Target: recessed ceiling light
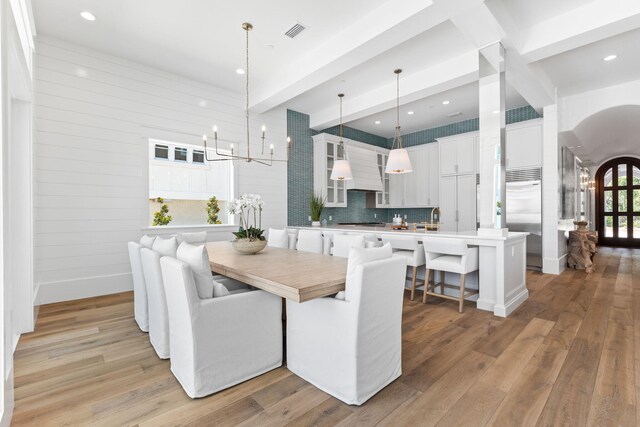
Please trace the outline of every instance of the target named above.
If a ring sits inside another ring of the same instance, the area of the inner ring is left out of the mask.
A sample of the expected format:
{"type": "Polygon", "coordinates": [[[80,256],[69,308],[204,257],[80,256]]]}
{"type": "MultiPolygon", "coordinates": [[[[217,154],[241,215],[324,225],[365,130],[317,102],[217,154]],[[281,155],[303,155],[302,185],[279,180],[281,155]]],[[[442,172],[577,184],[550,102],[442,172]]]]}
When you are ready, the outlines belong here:
{"type": "Polygon", "coordinates": [[[603,58],[603,60],[607,62],[610,61],[614,60],[618,57],[617,56],[616,54],[611,54],[613,55],[609,55],[603,58]]]}
{"type": "Polygon", "coordinates": [[[82,11],[80,14],[80,16],[84,19],[88,21],[94,21],[96,20],[96,16],[92,13],[88,11],[82,11]]]}
{"type": "Polygon", "coordinates": [[[443,105],[447,105],[451,103],[450,102],[449,100],[446,100],[442,102],[443,105]]]}
{"type": "Polygon", "coordinates": [[[377,120],[373,123],[375,123],[377,125],[381,124],[381,121],[377,120]]]}
{"type": "Polygon", "coordinates": [[[500,111],[499,110],[495,110],[491,113],[496,114],[500,114],[500,111]]]}
{"type": "Polygon", "coordinates": [[[414,113],[414,111],[408,111],[407,115],[408,114],[409,115],[413,115],[414,113]]]}
{"type": "Polygon", "coordinates": [[[238,68],[237,70],[236,68],[236,73],[240,75],[241,75],[245,74],[245,70],[240,68],[238,68]]]}

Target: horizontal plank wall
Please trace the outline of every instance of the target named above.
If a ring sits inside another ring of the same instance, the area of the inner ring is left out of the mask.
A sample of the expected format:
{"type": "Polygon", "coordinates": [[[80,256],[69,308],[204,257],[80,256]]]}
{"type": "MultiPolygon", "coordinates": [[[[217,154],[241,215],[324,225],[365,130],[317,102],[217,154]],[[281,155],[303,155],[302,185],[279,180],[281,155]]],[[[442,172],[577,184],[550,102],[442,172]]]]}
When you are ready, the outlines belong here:
{"type": "MultiPolygon", "coordinates": [[[[244,138],[243,93],[234,93],[128,61],[48,38],[39,38],[36,48],[35,66],[35,266],[39,304],[125,291],[132,288],[126,241],[139,239],[148,223],[148,138],[154,138],[189,144],[201,144],[201,135],[217,123],[221,139],[237,143],[244,138]]],[[[237,192],[260,193],[266,203],[263,226],[285,226],[287,213],[286,164],[271,167],[242,163],[237,166],[237,192]]],[[[286,148],[286,111],[275,110],[252,119],[252,127],[257,137],[261,124],[267,125],[269,143],[274,143],[276,152],[284,156],[286,148]]],[[[210,240],[231,239],[229,227],[207,228],[210,240]]]]}

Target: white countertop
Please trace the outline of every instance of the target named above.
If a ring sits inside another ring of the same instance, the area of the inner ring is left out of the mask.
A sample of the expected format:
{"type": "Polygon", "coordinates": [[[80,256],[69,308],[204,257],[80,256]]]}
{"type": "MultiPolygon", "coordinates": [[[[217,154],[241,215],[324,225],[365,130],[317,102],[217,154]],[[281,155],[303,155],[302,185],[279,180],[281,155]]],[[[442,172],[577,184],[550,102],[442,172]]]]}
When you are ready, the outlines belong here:
{"type": "Polygon", "coordinates": [[[296,229],[308,229],[328,231],[352,231],[373,233],[380,234],[393,234],[419,236],[428,236],[441,237],[458,238],[478,240],[509,240],[526,237],[529,233],[525,232],[509,232],[508,237],[496,236],[478,236],[477,231],[457,232],[430,231],[409,229],[407,230],[393,230],[390,225],[383,226],[362,226],[340,225],[331,225],[324,227],[288,227],[296,229]]]}

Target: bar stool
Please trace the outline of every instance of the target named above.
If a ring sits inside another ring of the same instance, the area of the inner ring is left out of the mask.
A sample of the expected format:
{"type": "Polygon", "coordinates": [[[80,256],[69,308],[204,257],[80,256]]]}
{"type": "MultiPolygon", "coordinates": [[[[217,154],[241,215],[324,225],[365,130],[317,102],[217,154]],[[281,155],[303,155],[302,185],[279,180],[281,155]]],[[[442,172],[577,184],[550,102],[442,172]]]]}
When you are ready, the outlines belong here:
{"type": "Polygon", "coordinates": [[[416,287],[417,268],[425,265],[425,253],[421,246],[417,237],[410,236],[381,235],[383,245],[388,243],[391,245],[393,252],[393,257],[401,257],[405,258],[408,267],[412,267],[411,286],[411,293],[410,297],[413,301],[414,299],[416,287]]]}
{"type": "Polygon", "coordinates": [[[429,295],[452,300],[459,301],[459,312],[462,313],[463,309],[464,299],[475,294],[478,294],[479,290],[472,290],[465,293],[465,282],[467,274],[478,270],[479,261],[477,247],[469,248],[466,242],[461,239],[436,238],[432,237],[423,237],[423,244],[426,262],[425,285],[423,296],[423,303],[426,303],[427,295],[429,295]],[[445,272],[460,274],[460,286],[449,285],[445,283],[445,272]],[[445,294],[445,288],[455,289],[461,291],[458,298],[451,296],[445,294]],[[439,285],[435,284],[435,272],[433,275],[433,281],[431,281],[431,273],[435,271],[441,271],[441,280],[439,285]],[[436,286],[440,287],[440,294],[435,292],[436,286]]]}

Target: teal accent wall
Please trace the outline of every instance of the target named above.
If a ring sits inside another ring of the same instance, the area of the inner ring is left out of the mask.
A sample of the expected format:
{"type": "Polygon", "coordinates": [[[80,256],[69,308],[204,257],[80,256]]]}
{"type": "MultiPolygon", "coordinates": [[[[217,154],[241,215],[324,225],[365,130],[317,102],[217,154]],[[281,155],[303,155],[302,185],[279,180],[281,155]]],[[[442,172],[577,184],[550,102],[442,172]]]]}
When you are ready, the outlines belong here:
{"type": "MultiPolygon", "coordinates": [[[[306,114],[287,109],[287,131],[292,140],[291,159],[288,165],[287,181],[288,189],[288,226],[301,226],[310,225],[308,218],[310,214],[309,199],[313,192],[313,135],[324,133],[338,135],[339,128],[335,126],[318,132],[310,128],[310,117],[306,114]]],[[[347,208],[326,208],[321,217],[330,223],[347,222],[384,222],[389,223],[396,213],[406,217],[409,223],[430,221],[431,208],[399,209],[379,209],[366,207],[366,193],[358,191],[347,191],[347,208]]],[[[438,138],[479,130],[479,119],[475,118],[447,125],[402,135],[405,146],[411,146],[434,142],[438,138]]],[[[343,127],[343,137],[381,147],[391,148],[394,138],[386,138],[348,127],[343,127]]],[[[506,124],[539,118],[538,114],[531,106],[527,106],[506,111],[506,124]]]]}

